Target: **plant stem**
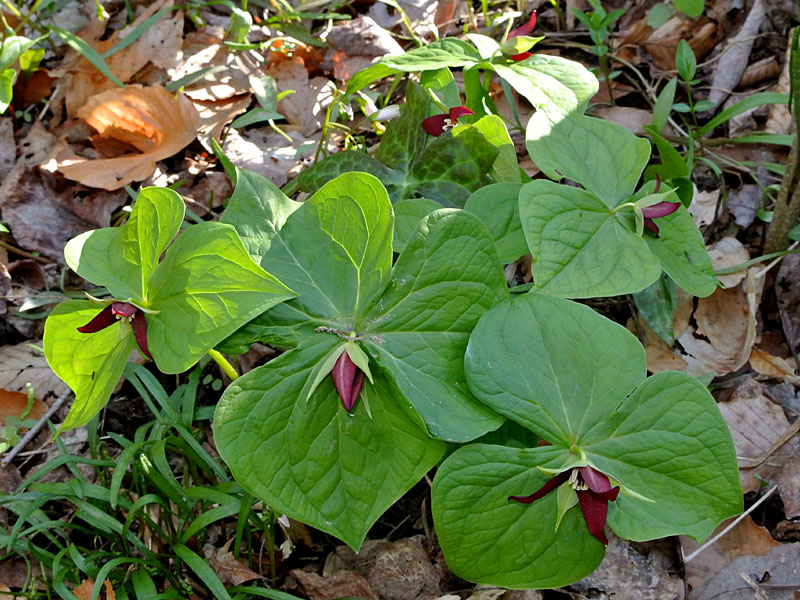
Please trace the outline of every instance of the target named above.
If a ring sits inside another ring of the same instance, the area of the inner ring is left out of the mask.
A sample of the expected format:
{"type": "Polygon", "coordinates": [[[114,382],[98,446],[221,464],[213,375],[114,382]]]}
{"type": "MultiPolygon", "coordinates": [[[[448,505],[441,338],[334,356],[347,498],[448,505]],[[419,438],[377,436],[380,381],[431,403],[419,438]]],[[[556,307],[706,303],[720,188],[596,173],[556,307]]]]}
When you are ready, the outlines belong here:
{"type": "Polygon", "coordinates": [[[227,359],[220,353],[214,349],[210,349],[207,354],[218,364],[221,369],[232,381],[238,378],[239,375],[235,369],[227,359]]]}

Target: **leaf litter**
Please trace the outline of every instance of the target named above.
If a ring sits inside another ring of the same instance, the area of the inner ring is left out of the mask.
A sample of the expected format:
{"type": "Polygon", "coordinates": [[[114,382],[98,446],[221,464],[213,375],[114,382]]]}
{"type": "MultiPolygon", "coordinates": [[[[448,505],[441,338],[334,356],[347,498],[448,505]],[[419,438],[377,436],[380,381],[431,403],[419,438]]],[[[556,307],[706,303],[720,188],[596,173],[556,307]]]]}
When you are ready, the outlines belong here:
{"type": "MultiPolygon", "coordinates": [[[[201,147],[208,153],[211,139],[219,140],[235,165],[257,171],[281,187],[312,162],[335,86],[384,55],[401,52],[407,32],[397,11],[377,2],[366,14],[327,28],[327,58],[275,60],[268,69],[242,61],[224,44],[225,30],[218,25],[187,33],[184,11],[166,11],[136,42],[105,59],[110,69],[127,86],[118,89],[81,55],[69,49],[48,71],[57,83],[50,110],[67,117],[66,126],[37,120],[30,126],[2,117],[0,127],[5,154],[0,157],[0,211],[12,234],[0,234],[13,248],[0,256],[5,322],[20,305],[13,293],[26,285],[21,270],[10,269],[15,249],[59,262],[65,241],[83,231],[110,223],[126,200],[122,187],[151,177],[157,168],[174,176],[201,147]],[[267,126],[225,129],[254,103],[250,76],[269,74],[286,95],[278,105],[280,133],[267,126]],[[206,68],[217,68],[177,91],[162,87],[206,68]],[[78,143],[74,128],[88,125],[95,130],[78,143]],[[136,76],[149,68],[154,79],[142,86],[136,76]]],[[[797,394],[796,354],[800,348],[800,270],[796,255],[786,257],[772,274],[757,276],[763,265],[718,277],[722,287],[709,298],[694,300],[677,290],[673,321],[676,345],[670,347],[642,321],[630,326],[643,337],[651,370],[670,368],[701,375],[714,372],[721,386],[716,395],[734,437],[746,492],[758,495],[763,480],[778,483],[784,518],[800,516],[800,450],[792,432],[797,394]],[[763,347],[761,340],[767,328],[786,338],[786,348],[763,347]],[[779,383],[784,404],[773,399],[779,383]]],[[[672,69],[678,40],[687,38],[699,60],[709,60],[701,74],[711,88],[709,99],[716,103],[742,82],[788,92],[786,75],[776,82],[775,67],[766,68],[767,77],[742,81],[744,72],[763,60],[764,18],[759,19],[760,1],[743,5],[717,0],[697,22],[677,13],[658,27],[647,26],[647,13],[635,6],[614,37],[615,48],[634,65],[659,74],[672,69]]],[[[427,537],[409,535],[421,529],[404,527],[404,537],[390,541],[371,540],[369,558],[350,560],[348,568],[328,572],[321,555],[291,572],[301,591],[314,600],[340,597],[418,599],[433,598],[457,588],[427,537]]],[[[768,529],[749,518],[687,565],[684,576],[694,598],[781,597],[788,588],[800,589],[796,544],[778,543],[768,529]]],[[[704,229],[715,269],[736,266],[759,254],[761,187],[749,181],[728,189],[696,189],[692,215],[704,229]]],[[[607,559],[595,574],[573,586],[572,593],[604,592],[617,598],[681,597],[679,568],[656,550],[613,539],[607,559]]],[[[30,381],[41,398],[50,399],[64,387],[29,343],[4,343],[0,348],[0,389],[21,392],[30,381]]],[[[102,54],[150,16],[173,5],[167,0],[141,8],[127,29],[115,30],[85,12],[76,14],[79,36],[102,54]]],[[[221,169],[206,162],[185,194],[212,215],[231,190],[219,182],[221,169]]],[[[208,563],[234,586],[260,576],[230,553],[230,539],[223,547],[207,549],[208,563]]],[[[429,40],[433,21],[447,2],[401,2],[418,36],[429,40]]],[[[793,123],[782,104],[748,116],[750,124],[777,133],[790,133],[793,123]]],[[[648,122],[640,107],[621,104],[605,111],[605,117],[635,129],[648,122]]],[[[540,16],[557,28],[556,12],[540,1],[540,16]]],[[[509,600],[515,592],[475,589],[470,597],[488,594],[509,600]]],[[[81,599],[92,588],[88,579],[73,591],[81,599]]],[[[343,139],[325,139],[325,151],[335,151],[343,139]]],[[[46,291],[47,285],[28,285],[27,297],[46,291]]],[[[492,91],[499,106],[507,102],[501,89],[492,91]]],[[[690,540],[680,540],[685,555],[693,550],[690,540]]],[[[735,156],[734,149],[723,147],[722,155],[735,156]]],[[[105,597],[115,597],[105,581],[105,597]]],[[[252,38],[264,33],[254,24],[252,38]]],[[[37,343],[35,327],[28,341],[37,343]]],[[[627,93],[621,84],[613,95],[627,93]]],[[[314,532],[314,543],[325,545],[314,532]]]]}

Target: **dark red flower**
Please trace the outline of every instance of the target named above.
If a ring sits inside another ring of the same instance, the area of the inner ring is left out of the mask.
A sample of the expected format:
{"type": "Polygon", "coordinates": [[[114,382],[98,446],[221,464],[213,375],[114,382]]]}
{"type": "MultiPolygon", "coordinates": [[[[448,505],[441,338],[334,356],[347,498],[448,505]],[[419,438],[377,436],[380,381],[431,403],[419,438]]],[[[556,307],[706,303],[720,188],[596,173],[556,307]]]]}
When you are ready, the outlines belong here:
{"type": "Polygon", "coordinates": [[[422,125],[424,131],[430,135],[437,137],[441,135],[446,131],[454,127],[458,118],[465,116],[475,114],[471,110],[464,106],[460,106],[449,109],[449,114],[442,114],[434,115],[423,120],[422,125]]]}
{"type": "MultiPolygon", "coordinates": [[[[532,15],[527,23],[515,29],[510,32],[507,39],[519,36],[526,36],[530,34],[535,27],[537,18],[536,11],[533,11],[532,15]]],[[[533,54],[530,52],[525,52],[510,56],[511,59],[518,62],[526,59],[533,54]]]]}
{"type": "Polygon", "coordinates": [[[113,302],[107,306],[90,321],[85,325],[76,329],[82,333],[94,333],[112,325],[122,318],[127,319],[131,324],[137,344],[144,355],[152,360],[152,356],[147,348],[146,323],[144,312],[136,306],[126,302],[113,302]]]}
{"type": "Polygon", "coordinates": [[[335,387],[346,410],[351,412],[358,398],[363,382],[364,374],[359,367],[354,364],[347,351],[343,351],[334,365],[331,375],[335,387]]]}
{"type": "Polygon", "coordinates": [[[558,474],[545,483],[540,489],[528,496],[509,496],[508,499],[523,503],[528,504],[543,497],[564,483],[568,481],[577,494],[580,507],[590,533],[604,545],[608,544],[605,532],[608,502],[616,500],[620,487],[612,488],[606,475],[589,466],[573,468],[558,474]]]}
{"type": "MultiPolygon", "coordinates": [[[[678,210],[681,204],[680,202],[673,202],[663,201],[642,209],[642,214],[644,218],[644,226],[651,231],[658,237],[659,229],[653,219],[669,215],[678,210]]],[[[661,177],[657,175],[657,183],[653,193],[657,193],[661,185],[661,177]]]]}

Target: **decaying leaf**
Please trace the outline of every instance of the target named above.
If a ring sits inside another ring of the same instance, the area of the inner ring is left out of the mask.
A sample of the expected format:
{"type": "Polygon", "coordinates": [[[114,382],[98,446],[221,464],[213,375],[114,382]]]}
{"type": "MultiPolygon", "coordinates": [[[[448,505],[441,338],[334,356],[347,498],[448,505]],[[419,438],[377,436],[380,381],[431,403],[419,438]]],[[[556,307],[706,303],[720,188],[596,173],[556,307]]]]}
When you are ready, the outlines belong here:
{"type": "MultiPolygon", "coordinates": [[[[142,36],[130,45],[104,59],[110,70],[121,82],[130,81],[137,72],[149,62],[163,68],[172,68],[181,54],[184,13],[177,11],[164,16],[148,27],[142,36]]],[[[91,62],[72,49],[59,67],[50,72],[53,77],[63,77],[66,85],[66,106],[69,117],[79,116],[79,112],[91,97],[115,87],[113,83],[96,69],[91,62]]],[[[135,28],[159,10],[172,6],[174,0],[159,0],[148,7],[131,25],[116,32],[107,39],[101,40],[107,24],[93,19],[86,28],[77,34],[101,55],[110,49],[135,28]]]]}
{"type": "Polygon", "coordinates": [[[290,124],[299,126],[304,135],[309,136],[320,130],[324,119],[326,108],[333,98],[333,84],[325,77],[315,77],[310,79],[302,60],[284,60],[276,67],[270,69],[269,73],[274,79],[278,90],[282,92],[291,90],[295,92],[283,98],[278,105],[278,112],[283,115],[290,124]]]}
{"type": "Polygon", "coordinates": [[[754,348],[751,353],[749,361],[752,368],[758,373],[769,377],[800,384],[800,378],[795,373],[795,368],[785,359],[771,354],[758,348],[754,348]]]}
{"type": "Polygon", "coordinates": [[[695,190],[691,204],[688,209],[695,223],[698,227],[702,227],[711,224],[714,220],[716,213],[720,190],[718,188],[708,192],[695,190]]]}
{"type": "Polygon", "coordinates": [[[171,75],[174,82],[175,81],[204,69],[211,69],[198,80],[185,87],[184,93],[193,100],[213,102],[227,99],[244,94],[249,94],[251,90],[248,74],[242,70],[241,66],[236,60],[236,55],[223,44],[224,29],[213,27],[188,33],[183,44],[183,58],[171,75]]]}
{"type": "Polygon", "coordinates": [[[627,329],[638,336],[645,349],[646,357],[647,370],[652,373],[657,373],[668,370],[680,370],[687,366],[687,362],[675,353],[671,347],[654,332],[642,318],[632,317],[626,325],[627,329]]]}
{"type": "Polygon", "coordinates": [[[345,597],[357,598],[365,600],[379,600],[379,595],[364,578],[350,571],[338,571],[329,577],[323,577],[315,573],[311,573],[298,569],[294,569],[290,573],[300,584],[310,600],[332,600],[345,597]]]}
{"type": "Polygon", "coordinates": [[[221,548],[215,548],[208,543],[204,548],[204,552],[208,560],[210,565],[223,582],[237,586],[254,579],[260,579],[263,577],[249,569],[244,561],[237,559],[229,549],[234,538],[230,538],[221,548]]]}
{"type": "Polygon", "coordinates": [[[59,394],[65,387],[59,378],[50,369],[43,354],[27,344],[0,346],[0,388],[13,391],[21,391],[25,389],[26,383],[31,383],[34,388],[35,395],[40,398],[44,398],[50,393],[59,394]]]}
{"type": "Polygon", "coordinates": [[[775,283],[775,292],[777,297],[783,331],[792,352],[797,353],[800,349],[800,254],[786,255],[782,260],[775,283]]]}
{"type": "MultiPolygon", "coordinates": [[[[26,408],[28,401],[27,394],[19,392],[10,391],[0,388],[0,422],[6,425],[8,416],[20,417],[26,408]]],[[[47,407],[39,398],[34,398],[33,407],[25,419],[40,419],[47,411],[47,407]]]]}
{"type": "Polygon", "coordinates": [[[298,148],[304,145],[307,141],[299,132],[288,130],[287,134],[294,141],[297,147],[290,145],[284,137],[271,130],[252,129],[241,133],[232,129],[227,133],[223,146],[224,152],[234,165],[253,171],[269,179],[278,186],[284,185],[289,179],[288,173],[301,165],[304,156],[314,156],[315,146],[307,146],[298,157],[298,148]]]}
{"type": "Polygon", "coordinates": [[[198,112],[200,119],[197,134],[197,138],[208,151],[212,151],[211,138],[220,141],[223,128],[238,115],[246,111],[251,102],[251,94],[236,96],[224,100],[210,101],[194,100],[193,103],[198,112]]]}
{"type": "MultiPolygon", "coordinates": [[[[781,544],[772,538],[768,530],[756,524],[750,517],[746,516],[720,539],[705,549],[692,560],[685,564],[686,583],[696,589],[714,575],[723,569],[732,560],[741,556],[756,555],[761,556],[765,555],[774,547],[781,544]]],[[[700,544],[688,536],[680,536],[680,541],[684,556],[687,556],[699,548],[700,544]]],[[[728,519],[718,526],[711,537],[716,535],[730,524],[733,519],[728,519]]]]}
{"type": "Polygon", "coordinates": [[[731,432],[740,466],[740,476],[743,492],[747,493],[759,489],[761,482],[753,477],[756,472],[761,477],[769,480],[779,473],[788,459],[800,445],[796,440],[790,440],[772,453],[766,461],[761,462],[765,455],[771,451],[776,444],[781,441],[781,436],[791,427],[782,409],[768,398],[766,387],[751,378],[747,378],[737,386],[729,400],[717,404],[731,432]]]}
{"type": "MultiPolygon", "coordinates": [[[[93,587],[95,582],[91,579],[86,579],[77,587],[72,591],[79,600],[91,600],[93,587]]],[[[115,600],[115,593],[109,581],[104,579],[105,596],[105,600],[115,600]]],[[[103,597],[102,592],[99,597],[102,600],[103,597]]]]}
{"type": "Polygon", "coordinates": [[[181,94],[174,96],[159,86],[144,87],[137,85],[131,85],[119,90],[114,89],[92,97],[79,113],[98,133],[99,137],[107,137],[129,144],[138,150],[137,154],[94,160],[83,158],[69,151],[59,156],[57,169],[66,177],[88,186],[111,190],[118,189],[134,181],[144,180],[153,173],[157,161],[171,156],[186,146],[195,138],[200,116],[191,102],[181,94]]]}
{"type": "Polygon", "coordinates": [[[2,118],[0,121],[0,183],[11,170],[16,160],[16,145],[14,141],[14,133],[13,120],[10,118],[2,118]]]}
{"type": "MultiPolygon", "coordinates": [[[[711,245],[707,248],[714,270],[719,270],[737,265],[745,262],[750,259],[750,254],[741,242],[735,238],[728,236],[711,245]]],[[[746,278],[747,272],[745,268],[740,271],[725,275],[717,276],[718,281],[726,288],[733,288],[746,278]]]]}

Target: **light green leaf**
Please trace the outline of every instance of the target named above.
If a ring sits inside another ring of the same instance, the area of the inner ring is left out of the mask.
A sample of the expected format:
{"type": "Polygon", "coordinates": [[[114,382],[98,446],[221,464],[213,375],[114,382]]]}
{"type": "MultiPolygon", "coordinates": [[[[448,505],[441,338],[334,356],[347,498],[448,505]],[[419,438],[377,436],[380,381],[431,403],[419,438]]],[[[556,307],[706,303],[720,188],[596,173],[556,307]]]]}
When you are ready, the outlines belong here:
{"type": "Polygon", "coordinates": [[[88,301],[77,300],[60,303],[51,313],[46,321],[43,342],[46,358],[51,368],[75,393],[75,399],[68,415],[58,431],[65,431],[85,424],[104,407],[120,378],[128,358],[136,344],[129,325],[121,322],[91,334],[77,332],[77,328],[86,325],[104,308],[88,301]]]}
{"type": "Polygon", "coordinates": [[[691,18],[695,18],[701,15],[703,11],[705,2],[702,0],[675,0],[674,4],[676,8],[691,18]]]}
{"type": "Polygon", "coordinates": [[[467,39],[475,45],[481,57],[485,60],[489,60],[500,52],[500,44],[492,38],[481,34],[473,33],[467,33],[466,35],[467,39]]]}
{"type": "Polygon", "coordinates": [[[522,183],[498,183],[485,186],[473,193],[467,201],[464,209],[476,215],[487,228],[495,241],[500,260],[503,264],[512,262],[529,252],[520,221],[519,210],[519,193],[522,187],[522,183]]]}
{"type": "Polygon", "coordinates": [[[497,182],[509,182],[518,183],[522,182],[522,176],[519,166],[515,147],[501,118],[495,115],[487,115],[478,120],[473,125],[484,137],[498,149],[499,153],[492,166],[490,173],[491,177],[497,182]]]}
{"type": "Polygon", "coordinates": [[[4,113],[7,110],[11,103],[13,98],[13,88],[16,77],[16,72],[13,68],[8,68],[0,71],[0,114],[4,113]]]}
{"type": "Polygon", "coordinates": [[[158,263],[158,259],[178,232],[185,212],[185,205],[177,193],[169,189],[152,187],[141,189],[128,221],[120,227],[100,229],[84,233],[69,241],[64,250],[67,265],[82,277],[95,284],[106,287],[114,297],[123,300],[132,299],[145,305],[149,303],[146,284],[158,263]]]}
{"type": "Polygon", "coordinates": [[[393,251],[398,252],[402,251],[408,239],[421,220],[426,216],[437,209],[441,208],[441,204],[435,201],[424,198],[411,198],[413,199],[402,200],[394,204],[395,222],[393,241],[393,251]]]}
{"type": "Polygon", "coordinates": [[[674,343],[673,329],[674,305],[673,285],[665,275],[640,292],[633,294],[633,299],[640,315],[648,326],[667,344],[671,347],[674,343]]]}
{"type": "Polygon", "coordinates": [[[443,456],[444,444],[427,436],[419,426],[417,419],[383,376],[375,373],[375,386],[366,381],[352,415],[344,409],[329,378],[323,381],[308,402],[298,402],[297,398],[314,365],[340,341],[331,335],[318,334],[299,347],[244,375],[230,385],[219,402],[215,418],[215,440],[220,453],[241,485],[276,510],[338,537],[357,552],[372,523],[443,456]],[[372,419],[366,415],[365,402],[369,403],[372,419]]]}
{"type": "Polygon", "coordinates": [[[696,72],[696,58],[694,51],[685,39],[681,39],[678,45],[676,52],[675,61],[678,73],[685,83],[693,80],[696,72]]]}
{"type": "Polygon", "coordinates": [[[248,321],[276,304],[297,295],[252,261],[234,228],[228,224],[208,222],[192,226],[183,233],[169,249],[149,281],[148,294],[151,299],[150,308],[159,312],[147,316],[148,332],[148,346],[160,370],[166,373],[177,373],[188,369],[210,349],[248,321]]]}
{"type": "Polygon", "coordinates": [[[658,131],[655,126],[645,126],[644,128],[651,136],[658,150],[662,166],[659,172],[660,177],[664,180],[669,180],[678,177],[685,177],[689,175],[689,170],[685,160],[669,141],[664,138],[658,131]]]}
{"type": "Polygon", "coordinates": [[[557,496],[555,492],[529,505],[507,500],[511,495],[529,495],[541,487],[550,477],[538,470],[537,466],[559,468],[569,454],[565,449],[549,447],[526,449],[477,444],[460,448],[439,467],[432,489],[432,510],[438,539],[450,569],[459,577],[479,583],[517,589],[554,588],[569,584],[587,575],[599,565],[605,553],[603,545],[589,534],[578,507],[568,510],[556,531],[557,496]]]}
{"type": "Polygon", "coordinates": [[[586,306],[537,293],[531,293],[517,297],[490,310],[480,320],[470,338],[465,357],[467,378],[471,390],[482,402],[497,412],[527,427],[552,443],[569,448],[572,443],[580,444],[587,432],[608,416],[646,375],[645,351],[634,335],[621,326],[602,317],[586,306]]]}
{"type": "MultiPolygon", "coordinates": [[[[461,105],[461,100],[459,90],[454,78],[450,70],[445,68],[429,71],[425,71],[420,74],[420,83],[423,88],[433,91],[436,95],[446,106],[453,107],[461,105]]],[[[387,131],[382,140],[376,155],[380,152],[386,139],[386,134],[389,134],[394,128],[387,131]]],[[[409,88],[407,86],[406,97],[406,103],[408,103],[408,92],[409,88]]],[[[423,118],[428,115],[422,115],[423,118]]]]}
{"type": "Polygon", "coordinates": [[[650,146],[647,140],[635,136],[621,126],[611,122],[581,115],[573,115],[555,122],[551,121],[545,113],[537,113],[528,121],[526,145],[533,161],[552,179],[566,178],[577,182],[601,199],[611,209],[631,196],[644,168],[650,157],[650,146]]]}
{"type": "Polygon", "coordinates": [[[661,265],[642,238],[634,233],[633,216],[631,210],[622,210],[615,214],[610,211],[607,204],[585,190],[541,180],[526,184],[520,191],[519,206],[522,228],[534,261],[532,268],[536,289],[553,295],[576,298],[615,295],[640,291],[657,279],[661,271],[661,265]]]}
{"type": "Polygon", "coordinates": [[[288,218],[279,235],[273,237],[269,251],[261,258],[261,265],[301,296],[288,304],[306,315],[340,320],[343,327],[351,327],[376,295],[387,284],[392,258],[391,244],[393,223],[392,209],[386,190],[376,178],[364,173],[346,173],[327,183],[288,218]]]}
{"type": "Polygon", "coordinates": [[[510,65],[482,63],[480,67],[491,68],[537,108],[554,118],[558,115],[564,115],[582,112],[591,98],[597,93],[599,86],[597,78],[578,62],[545,54],[535,54],[526,60],[510,65]]]}
{"type": "Polygon", "coordinates": [[[23,36],[10,36],[3,39],[0,45],[0,71],[3,71],[10,67],[19,59],[22,54],[40,40],[38,39],[30,39],[23,36]]]}
{"type": "Polygon", "coordinates": [[[415,49],[400,55],[384,56],[379,64],[398,70],[408,72],[430,70],[448,67],[459,67],[483,60],[478,51],[471,45],[461,40],[454,38],[445,38],[415,49]]]}
{"type": "MultiPolygon", "coordinates": [[[[666,126],[674,99],[677,86],[677,79],[672,77],[660,92],[653,108],[652,123],[651,125],[657,133],[661,133],[666,126]]],[[[662,4],[655,6],[666,6],[662,4]]]]}
{"type": "Polygon", "coordinates": [[[740,514],[743,508],[736,455],[729,431],[713,399],[703,384],[695,378],[683,373],[668,371],[654,375],[641,384],[631,396],[624,400],[609,420],[587,434],[584,449],[597,468],[611,475],[624,486],[655,500],[655,502],[644,502],[620,494],[617,500],[609,504],[608,523],[617,534],[627,539],[641,541],[681,534],[688,535],[700,541],[706,538],[723,519],[740,514]]]}
{"type": "Polygon", "coordinates": [[[718,288],[718,283],[702,236],[686,208],[681,206],[675,213],[654,220],[659,229],[659,236],[646,235],[645,240],[652,253],[658,257],[664,271],[684,290],[693,296],[704,297],[711,295],[718,288]]]}
{"type": "Polygon", "coordinates": [[[498,427],[503,420],[479,404],[467,390],[462,359],[470,332],[483,312],[508,296],[502,269],[489,233],[476,217],[464,211],[441,209],[425,217],[410,238],[392,271],[391,285],[363,321],[359,331],[366,331],[365,348],[375,361],[391,373],[396,384],[424,420],[433,435],[453,441],[467,441],[498,427]]]}
{"type": "Polygon", "coordinates": [[[236,171],[234,191],[219,222],[228,223],[234,226],[250,256],[258,263],[268,250],[272,239],[283,226],[286,220],[301,204],[290,199],[276,186],[269,180],[262,176],[235,166],[236,171]]]}

